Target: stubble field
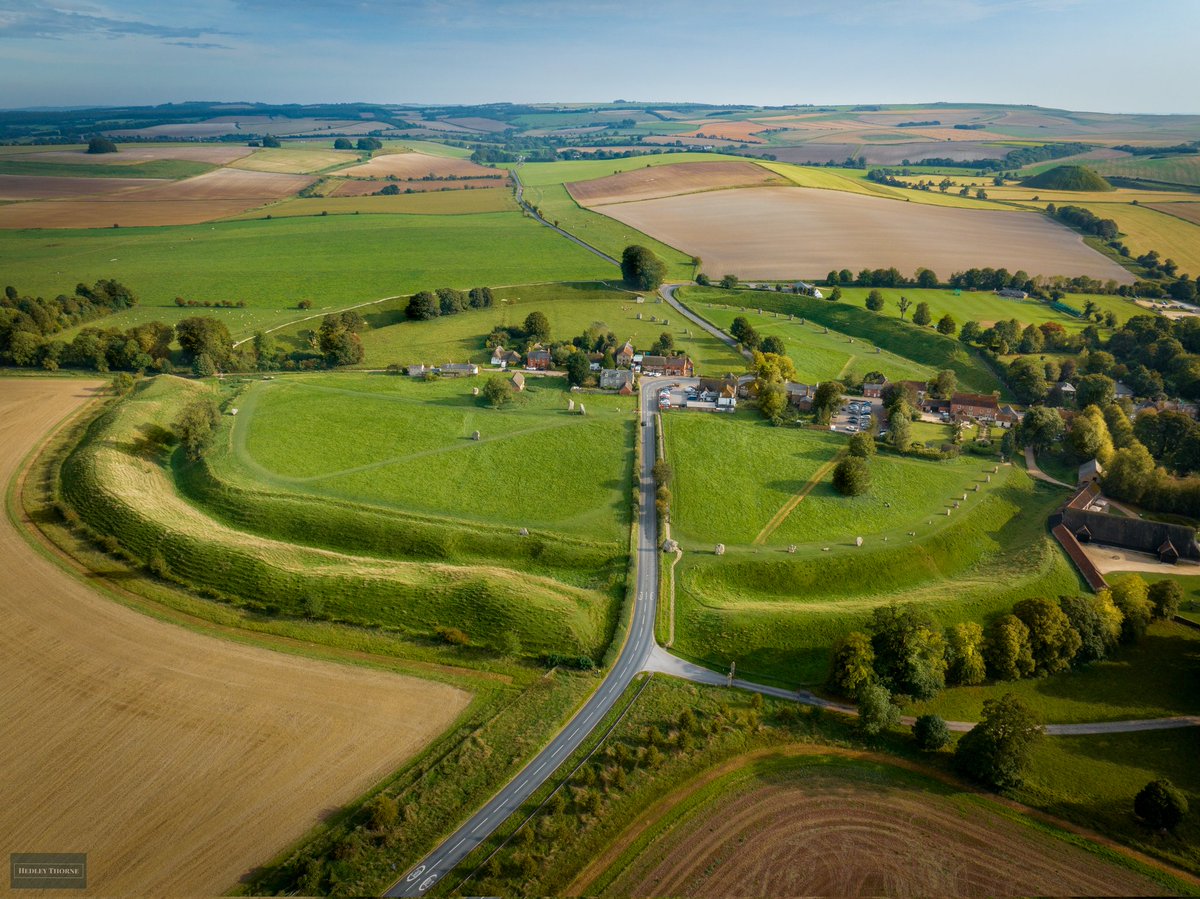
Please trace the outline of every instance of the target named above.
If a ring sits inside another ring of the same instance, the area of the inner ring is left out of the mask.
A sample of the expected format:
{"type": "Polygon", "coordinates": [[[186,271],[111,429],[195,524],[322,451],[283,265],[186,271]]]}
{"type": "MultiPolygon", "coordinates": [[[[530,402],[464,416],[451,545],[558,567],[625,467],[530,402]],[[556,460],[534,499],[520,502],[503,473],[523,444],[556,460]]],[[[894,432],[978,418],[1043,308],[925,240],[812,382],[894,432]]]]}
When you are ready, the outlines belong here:
{"type": "MultiPolygon", "coordinates": [[[[329,810],[350,801],[399,766],[453,721],[469,702],[469,695],[450,686],[374,671],[319,662],[210,638],[145,617],[96,593],[33,550],[6,517],[0,521],[0,557],[4,560],[7,586],[0,594],[0,698],[6,711],[0,730],[0,790],[7,799],[0,813],[0,832],[25,851],[87,851],[90,889],[99,894],[218,894],[317,824],[329,810]]],[[[0,479],[6,483],[30,448],[60,419],[87,401],[92,386],[68,380],[8,382],[0,396],[0,479]]]]}
{"type": "Polygon", "coordinates": [[[786,188],[762,188],[750,190],[727,190],[626,203],[605,207],[604,214],[703,259],[705,270],[718,275],[733,273],[745,278],[819,277],[831,268],[896,267],[908,271],[920,264],[945,273],[975,266],[1007,267],[1047,275],[1082,275],[1128,283],[1133,279],[1128,271],[1086,246],[1078,235],[1040,216],[934,207],[874,199],[842,191],[804,191],[786,188]]]}
{"type": "Polygon", "coordinates": [[[390,176],[400,179],[420,179],[432,174],[438,179],[484,177],[497,174],[497,170],[481,166],[466,159],[459,159],[430,155],[418,152],[378,155],[365,163],[340,171],[340,175],[365,178],[386,178],[390,176]]]}
{"type": "Polygon", "coordinates": [[[756,164],[747,162],[714,162],[710,163],[687,163],[665,166],[650,166],[592,180],[567,184],[567,190],[580,205],[588,207],[730,188],[786,184],[784,179],[756,164]]]}

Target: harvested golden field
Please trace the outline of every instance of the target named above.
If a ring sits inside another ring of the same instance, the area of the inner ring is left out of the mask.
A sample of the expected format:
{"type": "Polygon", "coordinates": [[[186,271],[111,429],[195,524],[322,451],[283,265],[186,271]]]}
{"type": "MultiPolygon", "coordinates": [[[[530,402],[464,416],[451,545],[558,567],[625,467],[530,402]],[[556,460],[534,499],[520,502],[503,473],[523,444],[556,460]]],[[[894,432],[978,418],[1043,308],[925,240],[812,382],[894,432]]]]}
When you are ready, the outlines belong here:
{"type": "Polygon", "coordinates": [[[119,146],[119,152],[110,154],[88,154],[85,149],[47,151],[28,157],[29,161],[38,161],[85,164],[130,164],[160,160],[180,160],[222,165],[230,163],[249,155],[255,151],[248,146],[226,145],[190,145],[178,146],[164,145],[127,144],[119,146]]]}
{"type": "Polygon", "coordinates": [[[319,171],[336,165],[352,163],[358,159],[358,154],[353,151],[314,149],[266,148],[257,150],[251,155],[240,159],[233,163],[231,168],[259,172],[302,174],[319,171]]]}
{"type": "Polygon", "coordinates": [[[1200,225],[1200,202],[1175,202],[1177,203],[1154,204],[1142,204],[1149,208],[1184,220],[1194,224],[1200,225]]]}
{"type": "Polygon", "coordinates": [[[603,213],[689,254],[703,257],[706,271],[719,275],[732,273],[744,278],[783,279],[794,277],[818,278],[832,268],[896,267],[907,273],[925,265],[944,277],[955,271],[975,266],[1003,267],[1046,275],[1084,275],[1131,284],[1131,273],[1085,245],[1080,236],[1040,215],[940,207],[864,196],[844,191],[765,187],[748,190],[732,189],[604,206],[603,213]]]}
{"type": "Polygon", "coordinates": [[[273,218],[348,214],[456,215],[514,211],[518,208],[509,189],[493,187],[489,189],[427,192],[383,196],[319,197],[294,198],[268,207],[238,215],[237,219],[260,218],[270,214],[273,218]]]}
{"type": "Polygon", "coordinates": [[[168,182],[156,181],[153,185],[102,198],[30,201],[0,208],[0,228],[87,228],[149,226],[197,223],[225,218],[295,193],[314,181],[307,176],[243,171],[223,168],[193,178],[168,182]]]}
{"type": "Polygon", "coordinates": [[[566,184],[567,190],[580,205],[587,207],[731,188],[786,184],[788,180],[754,163],[735,161],[718,162],[696,162],[640,168],[592,180],[566,184]]]}
{"type": "Polygon", "coordinates": [[[377,155],[366,163],[340,171],[338,175],[366,178],[385,178],[392,176],[401,180],[418,180],[431,175],[439,179],[445,179],[451,176],[458,178],[474,178],[492,176],[500,174],[506,178],[508,173],[475,164],[467,159],[441,157],[417,152],[377,155]]]}
{"type": "MultiPolygon", "coordinates": [[[[207,637],[142,615],[100,595],[31,548],[7,517],[0,521],[0,555],[5,567],[5,589],[0,592],[0,757],[1,830],[8,846],[26,851],[87,851],[90,892],[97,895],[216,895],[230,888],[247,872],[298,839],[332,810],[356,798],[405,762],[457,717],[471,697],[453,687],[373,670],[316,661],[207,637]]],[[[86,402],[97,385],[72,380],[8,380],[0,394],[0,482],[7,483],[23,457],[56,422],[86,402]]]]}
{"type": "Polygon", "coordinates": [[[887,770],[833,763],[779,770],[735,784],[722,795],[693,809],[651,844],[604,893],[613,896],[984,896],[1071,895],[1137,896],[1162,895],[1163,885],[1044,832],[1002,815],[991,803],[926,782],[893,777],[887,770]]]}
{"type": "Polygon", "coordinates": [[[0,175],[0,200],[28,200],[76,197],[96,197],[117,195],[141,188],[159,186],[169,182],[159,179],[123,179],[29,175],[0,175]]]}
{"type": "Polygon", "coordinates": [[[709,120],[696,123],[698,126],[694,132],[677,135],[680,139],[707,137],[746,143],[764,143],[764,139],[754,136],[759,132],[766,130],[766,126],[753,121],[725,121],[709,120]]]}
{"type": "Polygon", "coordinates": [[[415,193],[444,191],[448,188],[459,189],[494,189],[507,186],[508,182],[506,178],[473,178],[459,179],[453,182],[441,181],[408,181],[400,183],[384,180],[348,180],[339,182],[330,195],[336,197],[351,197],[371,195],[390,185],[395,185],[404,193],[411,191],[415,193]]]}

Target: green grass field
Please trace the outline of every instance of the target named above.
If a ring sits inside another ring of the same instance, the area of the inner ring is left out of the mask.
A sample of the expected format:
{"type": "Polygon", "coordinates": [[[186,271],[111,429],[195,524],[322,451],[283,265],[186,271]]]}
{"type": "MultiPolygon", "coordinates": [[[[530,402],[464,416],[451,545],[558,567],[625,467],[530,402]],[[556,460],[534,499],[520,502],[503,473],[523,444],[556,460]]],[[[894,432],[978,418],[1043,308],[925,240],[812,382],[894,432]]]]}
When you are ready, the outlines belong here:
{"type": "Polygon", "coordinates": [[[961,390],[990,393],[1004,388],[978,354],[972,352],[958,341],[938,334],[930,328],[918,328],[894,318],[873,313],[858,304],[835,302],[798,295],[788,295],[765,291],[729,290],[688,286],[678,291],[677,297],[701,317],[709,310],[706,304],[718,306],[740,306],[746,309],[771,311],[799,317],[854,338],[863,340],[887,352],[935,370],[950,368],[955,371],[961,390]]]}
{"type": "Polygon", "coordinates": [[[230,220],[243,220],[305,216],[376,214],[441,215],[461,215],[515,211],[517,206],[510,190],[506,188],[486,188],[481,189],[436,191],[385,196],[337,197],[305,197],[288,199],[276,204],[258,208],[235,217],[230,220]]]}
{"type": "Polygon", "coordinates": [[[293,318],[440,286],[468,287],[611,277],[615,270],[598,258],[516,212],[466,216],[334,216],[138,229],[0,233],[0,258],[6,259],[5,279],[23,292],[52,296],[98,278],[117,278],[132,288],[144,304],[136,310],[104,320],[115,327],[143,320],[200,313],[195,310],[175,310],[174,297],[201,300],[246,300],[248,310],[227,310],[241,337],[293,310],[293,318]],[[294,312],[301,298],[314,301],[311,313],[294,312]],[[251,309],[271,314],[257,319],[251,309]]]}
{"type": "Polygon", "coordinates": [[[203,174],[218,167],[211,164],[187,160],[173,160],[167,159],[125,164],[74,162],[75,161],[55,162],[23,158],[19,155],[0,157],[0,174],[10,175],[91,177],[96,178],[155,178],[176,180],[203,174]]]}
{"type": "Polygon", "coordinates": [[[242,399],[232,432],[231,467],[247,480],[288,491],[372,504],[421,514],[565,532],[617,543],[628,527],[629,473],[631,469],[634,399],[604,394],[582,396],[588,415],[568,415],[566,382],[561,378],[532,379],[510,407],[495,411],[470,393],[487,379],[446,379],[429,383],[397,375],[321,375],[254,384],[242,399]],[[580,469],[590,472],[587,479],[572,476],[580,469]]]}
{"type": "Polygon", "coordinates": [[[1142,157],[1089,161],[1088,165],[1102,175],[1200,187],[1200,155],[1183,155],[1162,158],[1142,157]]]}
{"type": "Polygon", "coordinates": [[[491,353],[483,346],[486,337],[496,325],[519,327],[529,313],[539,309],[550,319],[552,340],[568,340],[599,320],[622,341],[632,338],[639,348],[648,348],[665,330],[673,334],[677,348],[690,356],[699,371],[714,374],[744,370],[745,360],[701,329],[686,322],[652,295],[645,304],[635,304],[630,293],[598,283],[559,283],[498,289],[496,307],[422,322],[405,321],[403,311],[406,301],[388,302],[366,316],[375,327],[362,335],[365,357],[361,367],[380,368],[392,363],[435,363],[449,361],[471,361],[483,364],[490,363],[491,353]],[[670,324],[664,326],[661,321],[665,316],[670,324]],[[659,318],[660,322],[650,322],[652,316],[659,318]]]}
{"type": "Polygon", "coordinates": [[[776,313],[758,316],[756,311],[704,306],[699,310],[706,319],[727,331],[735,317],[745,316],[762,337],[777,336],[784,340],[788,355],[794,362],[799,380],[810,383],[852,376],[861,380],[868,372],[881,371],[891,380],[926,380],[937,374],[932,368],[875,347],[865,340],[853,338],[811,323],[776,313]]]}

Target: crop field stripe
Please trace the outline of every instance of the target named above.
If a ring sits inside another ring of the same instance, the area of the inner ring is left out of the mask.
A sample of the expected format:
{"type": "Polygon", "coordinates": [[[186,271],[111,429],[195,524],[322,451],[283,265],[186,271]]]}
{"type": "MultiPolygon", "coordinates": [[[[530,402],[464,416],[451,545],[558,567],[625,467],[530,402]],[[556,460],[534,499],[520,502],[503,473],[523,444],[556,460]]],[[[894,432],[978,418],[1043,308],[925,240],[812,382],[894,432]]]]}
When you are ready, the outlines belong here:
{"type": "Polygon", "coordinates": [[[835,457],[818,468],[798,493],[784,504],[768,522],[753,541],[753,545],[763,545],[769,538],[820,482],[838,463],[847,454],[844,450],[838,452],[835,457]]]}

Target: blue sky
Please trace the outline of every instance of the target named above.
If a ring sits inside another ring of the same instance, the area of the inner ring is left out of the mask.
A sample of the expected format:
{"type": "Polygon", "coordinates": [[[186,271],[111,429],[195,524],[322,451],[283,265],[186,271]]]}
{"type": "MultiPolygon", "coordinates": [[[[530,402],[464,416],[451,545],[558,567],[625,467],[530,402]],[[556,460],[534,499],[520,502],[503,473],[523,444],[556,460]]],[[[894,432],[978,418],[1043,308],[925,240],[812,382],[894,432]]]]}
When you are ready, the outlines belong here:
{"type": "Polygon", "coordinates": [[[1008,102],[1110,112],[1200,113],[1200,0],[766,0],[752,4],[712,0],[222,0],[198,0],[190,4],[142,0],[0,0],[0,106],[142,104],[187,100],[348,101],[435,103],[644,100],[771,104],[955,101],[1008,102]]]}

